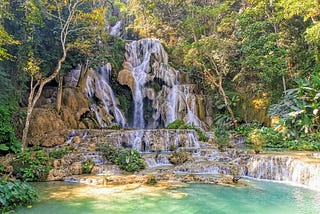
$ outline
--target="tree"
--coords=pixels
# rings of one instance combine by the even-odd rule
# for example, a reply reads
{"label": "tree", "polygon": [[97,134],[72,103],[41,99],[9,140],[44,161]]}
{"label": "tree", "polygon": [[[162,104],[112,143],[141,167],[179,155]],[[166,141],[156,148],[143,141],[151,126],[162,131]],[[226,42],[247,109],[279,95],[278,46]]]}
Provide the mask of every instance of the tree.
{"label": "tree", "polygon": [[236,52],[234,48],[235,46],[231,40],[227,39],[218,38],[215,34],[211,36],[202,38],[197,42],[193,43],[192,47],[186,56],[185,61],[186,63],[194,66],[199,69],[203,71],[205,79],[212,89],[218,88],[219,93],[223,98],[226,108],[232,119],[235,128],[237,127],[238,123],[230,104],[229,98],[224,88],[224,82],[228,74],[232,73],[230,62],[231,58]]}
{"label": "tree", "polygon": [[3,25],[3,16],[4,16],[11,19],[12,18],[12,14],[9,13],[6,9],[9,3],[9,1],[5,0],[1,0],[0,11],[0,61],[4,60],[5,59],[9,59],[11,56],[8,52],[6,48],[3,46],[8,45],[19,44],[19,41],[15,40],[5,29]]}
{"label": "tree", "polygon": [[[45,77],[40,73],[39,62],[31,55],[29,59],[27,64],[29,65],[25,70],[29,74],[31,78],[30,83],[30,93],[28,99],[27,114],[26,119],[25,126],[23,130],[22,143],[22,152],[27,146],[27,137],[29,129],[32,112],[42,92],[44,86],[55,78],[59,73],[61,69],[62,64],[65,60],[67,56],[67,40],[69,35],[72,31],[71,26],[75,20],[76,15],[78,11],[78,7],[85,2],[82,0],[69,0],[71,1],[55,2],[57,11],[46,10],[47,15],[58,20],[60,23],[60,43],[62,51],[62,55],[59,59],[53,73]],[[47,5],[47,9],[52,9],[49,1]],[[63,11],[67,14],[65,19],[63,19]]]}

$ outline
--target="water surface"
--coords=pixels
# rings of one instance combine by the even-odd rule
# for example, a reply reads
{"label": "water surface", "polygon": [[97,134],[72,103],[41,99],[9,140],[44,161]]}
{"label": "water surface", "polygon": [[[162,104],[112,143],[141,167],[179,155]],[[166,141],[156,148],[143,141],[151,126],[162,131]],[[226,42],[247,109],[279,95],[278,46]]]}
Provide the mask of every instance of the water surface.
{"label": "water surface", "polygon": [[201,184],[194,184],[183,187],[168,189],[155,188],[151,186],[146,186],[132,185],[112,187],[98,187],[60,182],[40,183],[36,185],[40,193],[40,200],[34,204],[32,208],[22,208],[16,211],[19,213],[50,214],[81,214],[88,213],[92,214],[107,213],[115,214],[120,213],[141,214],[146,213],[159,213],[164,214],[168,213],[191,214],[200,213],[231,214],[252,213],[292,214],[299,213],[308,214],[319,213],[320,207],[320,192],[273,182],[256,181],[250,180],[248,186],[240,187],[226,187],[217,185]]}

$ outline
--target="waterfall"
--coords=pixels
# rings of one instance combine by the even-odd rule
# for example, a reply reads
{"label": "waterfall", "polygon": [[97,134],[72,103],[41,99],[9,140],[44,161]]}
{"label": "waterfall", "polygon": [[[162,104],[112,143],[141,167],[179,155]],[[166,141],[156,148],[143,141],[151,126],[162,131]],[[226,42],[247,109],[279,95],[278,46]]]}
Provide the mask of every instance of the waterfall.
{"label": "waterfall", "polygon": [[271,155],[257,155],[250,158],[247,165],[247,175],[254,178],[289,182],[298,185],[302,185],[313,188],[320,189],[320,170],[319,159],[305,156],[307,155],[301,155]]}
{"label": "waterfall", "polygon": [[[109,81],[111,69],[111,65],[109,63],[105,66],[100,68],[100,70],[89,75],[87,79],[85,91],[87,96],[91,102],[91,110],[94,111],[99,124],[101,127],[105,127],[108,125],[105,120],[105,113],[113,115],[115,122],[119,123],[122,127],[126,127],[126,120],[122,112],[117,106],[117,102],[112,89],[109,84]],[[102,113],[99,105],[106,112]],[[100,102],[97,104],[96,98]]]}
{"label": "waterfall", "polygon": [[177,85],[173,85],[173,86],[168,95],[168,109],[166,114],[166,118],[165,125],[166,126],[172,122],[177,118],[177,109],[178,89]]}
{"label": "waterfall", "polygon": [[[181,84],[179,81],[180,72],[171,67],[168,63],[168,56],[159,40],[153,39],[141,39],[143,40],[136,41],[126,44],[126,61],[124,64],[125,69],[129,70],[130,74],[133,79],[133,85],[127,78],[121,77],[122,84],[126,84],[131,88],[134,102],[133,125],[134,128],[161,128],[164,124],[165,126],[177,119],[185,120],[188,123],[200,126],[202,125],[197,115],[197,97],[194,92],[194,85],[190,84]],[[145,112],[144,101],[145,97],[151,101],[153,112],[151,117],[149,114],[149,121],[145,121]]]}
{"label": "waterfall", "polygon": [[142,39],[144,40],[135,41],[130,43],[126,45],[126,62],[130,65],[132,74],[134,81],[133,97],[134,103],[134,121],[133,128],[145,128],[145,124],[143,112],[143,100],[145,96],[144,89],[145,85],[149,79],[147,74],[151,72],[151,67],[150,63],[152,58],[151,55],[155,57],[158,62],[163,63],[167,63],[168,61],[167,55],[163,47],[159,41],[154,39]]}
{"label": "waterfall", "polygon": [[185,86],[183,91],[182,92],[183,98],[182,98],[185,102],[186,103],[187,113],[184,119],[187,123],[199,126],[201,126],[201,123],[199,119],[196,115],[195,112],[197,112],[197,105],[196,96],[192,93],[190,92],[190,88],[187,84],[187,86]]}

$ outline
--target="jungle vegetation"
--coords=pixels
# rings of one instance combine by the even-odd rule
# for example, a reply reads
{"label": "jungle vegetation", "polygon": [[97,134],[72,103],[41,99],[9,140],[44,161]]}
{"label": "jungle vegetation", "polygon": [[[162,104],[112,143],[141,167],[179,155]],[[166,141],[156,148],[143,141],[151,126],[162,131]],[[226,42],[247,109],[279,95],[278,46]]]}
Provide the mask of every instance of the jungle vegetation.
{"label": "jungle vegetation", "polygon": [[[160,39],[169,54],[170,64],[177,69],[188,72],[194,81],[200,85],[203,94],[210,96],[214,101],[214,114],[215,122],[211,128],[220,133],[222,128],[244,137],[249,143],[252,138],[260,139],[266,147],[305,150],[320,150],[320,5],[318,0],[135,0],[117,0],[0,0],[0,155],[11,153],[18,153],[27,148],[25,139],[27,135],[28,123],[32,110],[43,87],[54,80],[60,86],[63,74],[78,64],[82,66],[84,76],[88,67],[95,68],[99,63],[109,61],[117,72],[122,67],[124,41],[151,37]],[[120,37],[112,37],[107,29],[121,19],[124,25],[124,31]],[[25,130],[22,136],[15,134],[15,125],[18,119],[25,121]],[[24,171],[19,172],[21,176],[29,179],[27,172],[30,167]],[[11,207],[10,201],[1,203]],[[29,157],[24,152],[19,157]],[[59,111],[59,99],[58,98],[57,107]],[[14,188],[14,184],[8,188]]]}

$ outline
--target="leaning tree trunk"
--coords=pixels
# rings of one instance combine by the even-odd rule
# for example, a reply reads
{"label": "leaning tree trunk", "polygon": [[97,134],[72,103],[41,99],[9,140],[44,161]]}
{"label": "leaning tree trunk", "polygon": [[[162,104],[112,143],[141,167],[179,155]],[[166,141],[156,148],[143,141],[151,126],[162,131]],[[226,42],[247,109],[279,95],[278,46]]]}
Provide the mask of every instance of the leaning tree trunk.
{"label": "leaning tree trunk", "polygon": [[62,103],[63,86],[63,77],[61,74],[59,77],[58,91],[57,94],[56,107],[58,112],[60,112]]}
{"label": "leaning tree trunk", "polygon": [[239,127],[238,126],[237,120],[231,107],[230,108],[230,104],[228,98],[228,97],[225,92],[222,86],[223,85],[219,85],[219,89],[220,93],[223,97],[227,110],[231,117],[235,128]]}
{"label": "leaning tree trunk", "polygon": [[23,131],[22,140],[22,150],[23,152],[26,147],[27,143],[27,137],[30,125],[30,121],[32,112],[34,107],[32,104],[31,100],[33,96],[34,91],[32,90],[30,93],[28,100],[27,113],[25,124]]}
{"label": "leaning tree trunk", "polygon": [[216,69],[216,71],[217,77],[214,77],[210,72],[206,70],[204,71],[206,76],[210,81],[212,84],[209,85],[212,87],[213,90],[216,86],[218,88],[220,95],[222,95],[225,104],[228,112],[230,115],[231,116],[234,127],[237,128],[238,126],[237,120],[231,107],[229,102],[229,98],[228,98],[227,94],[226,94],[222,84],[223,82],[222,76],[223,74],[222,72],[218,72],[218,69]]}

